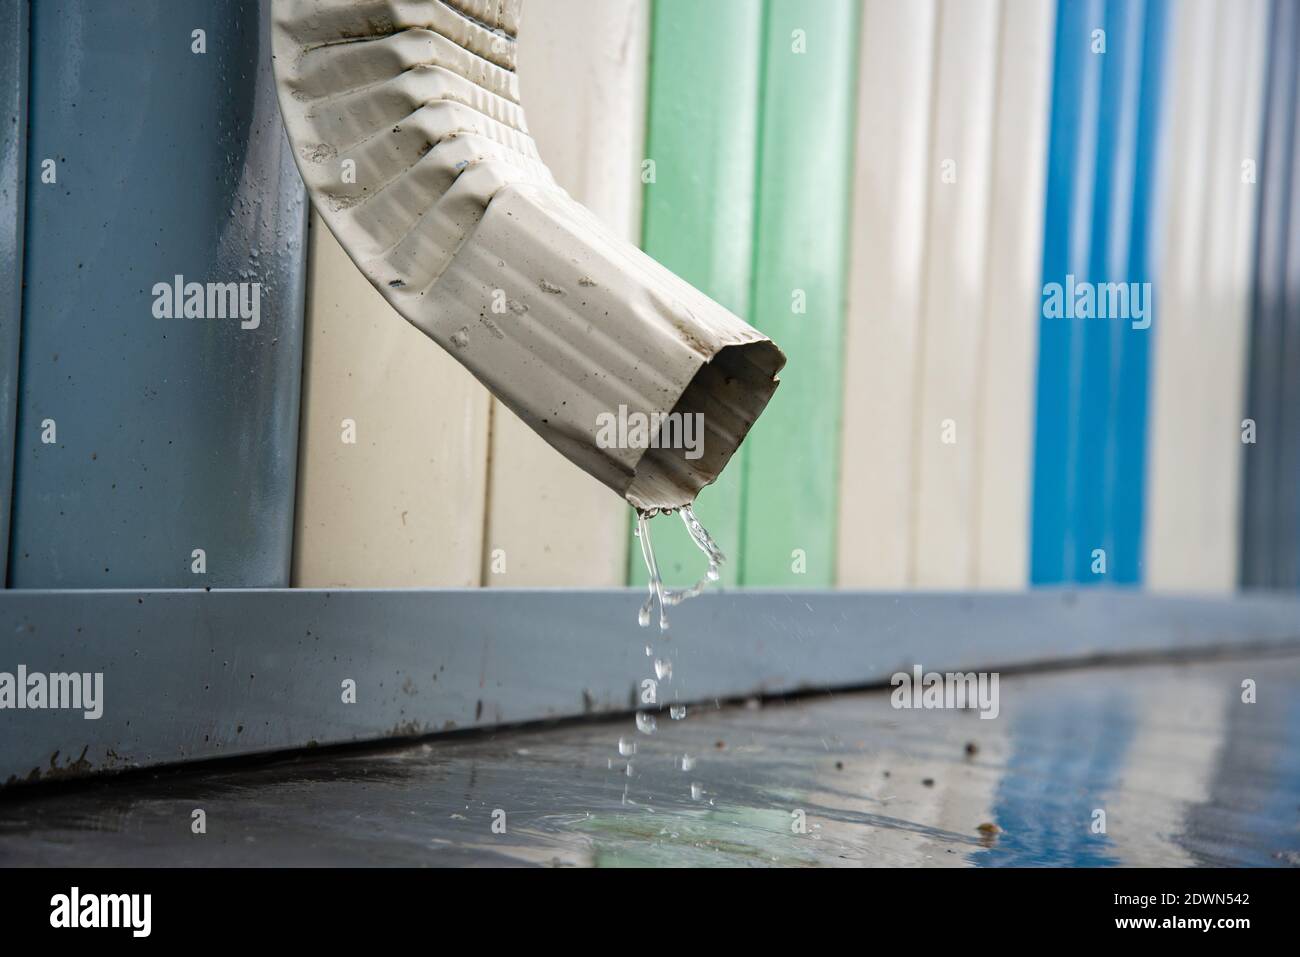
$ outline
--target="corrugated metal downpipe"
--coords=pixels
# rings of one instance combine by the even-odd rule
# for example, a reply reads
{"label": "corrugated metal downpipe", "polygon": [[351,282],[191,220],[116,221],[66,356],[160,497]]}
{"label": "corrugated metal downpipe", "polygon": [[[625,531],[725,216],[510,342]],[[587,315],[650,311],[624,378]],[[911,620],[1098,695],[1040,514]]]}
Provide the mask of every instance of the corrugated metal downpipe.
{"label": "corrugated metal downpipe", "polygon": [[[398,312],[447,350],[558,451],[641,509],[688,505],[720,473],[770,399],[785,358],[774,343],[612,232],[555,184],[529,136],[518,97],[515,54],[521,0],[275,0],[274,56],[282,113],[311,200],[349,255]],[[640,440],[611,442],[601,428],[614,415],[627,422],[638,412],[656,427],[670,413],[702,415],[702,447],[648,448]]]}

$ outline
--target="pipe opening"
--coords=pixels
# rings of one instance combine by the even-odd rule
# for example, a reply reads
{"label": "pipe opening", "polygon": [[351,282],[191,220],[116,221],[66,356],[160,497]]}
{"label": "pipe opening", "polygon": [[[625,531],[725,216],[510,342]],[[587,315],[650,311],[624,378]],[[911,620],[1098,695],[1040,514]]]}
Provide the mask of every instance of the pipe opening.
{"label": "pipe opening", "polygon": [[638,463],[624,497],[638,509],[678,508],[693,502],[701,489],[715,481],[768,403],[780,382],[775,376],[784,363],[784,356],[772,341],[762,340],[748,343],[725,346],[701,366],[673,408],[673,417],[660,424],[661,433],[672,421],[685,422],[688,416],[703,426],[702,441],[696,450],[661,434],[658,448],[648,448]]}

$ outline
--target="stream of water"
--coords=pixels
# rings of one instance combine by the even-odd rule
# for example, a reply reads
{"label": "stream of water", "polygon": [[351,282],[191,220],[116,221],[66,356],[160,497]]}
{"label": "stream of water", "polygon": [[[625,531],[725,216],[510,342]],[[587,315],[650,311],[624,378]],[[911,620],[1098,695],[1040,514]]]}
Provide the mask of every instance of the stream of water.
{"label": "stream of water", "polygon": [[667,608],[700,594],[710,582],[716,582],[720,576],[720,566],[727,559],[695,516],[691,506],[687,505],[677,510],[694,543],[707,556],[708,566],[705,576],[688,588],[672,589],[665,586],[660,575],[654,553],[649,528],[649,520],[659,514],[659,510],[639,511],[637,515],[637,534],[649,577],[649,594],[638,615],[638,622],[643,627],[649,627],[655,602],[659,607],[659,628],[661,632],[668,631]]}
{"label": "stream of water", "polygon": [[[670,629],[667,609],[702,593],[709,583],[718,581],[725,556],[695,515],[691,505],[678,509],[638,511],[636,532],[649,578],[649,593],[638,614],[638,622],[641,627],[650,627],[656,603],[658,607],[658,629],[661,635]],[[669,588],[663,582],[654,552],[649,526],[650,520],[660,514],[678,513],[692,540],[707,558],[706,573],[693,586],[677,589]],[[653,644],[646,643],[646,655],[653,658],[654,677],[644,679],[640,684],[640,705],[657,706],[661,700],[660,684],[672,684],[672,660],[654,656]],[[649,711],[639,709],[636,714],[636,727],[638,732],[649,735],[657,730],[656,716]],[[632,776],[631,756],[636,750],[635,742],[620,737],[619,754],[628,759],[625,771],[628,778]],[[672,721],[686,718],[686,706],[675,701],[667,709]],[[680,763],[681,771],[691,771],[695,762],[687,755],[683,755]],[[692,800],[702,800],[703,792],[699,783],[691,782]],[[628,786],[625,782],[622,802],[628,803]]]}

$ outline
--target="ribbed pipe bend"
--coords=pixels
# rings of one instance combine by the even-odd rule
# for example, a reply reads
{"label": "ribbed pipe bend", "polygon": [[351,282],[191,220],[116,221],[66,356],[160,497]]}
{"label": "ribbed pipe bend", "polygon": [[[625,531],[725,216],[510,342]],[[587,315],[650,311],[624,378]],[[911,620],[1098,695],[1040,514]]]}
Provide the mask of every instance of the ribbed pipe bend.
{"label": "ribbed pipe bend", "polygon": [[[274,0],[273,54],[280,104],[295,156],[313,204],[350,257],[399,313],[448,351],[553,447],[639,508],[672,508],[687,504],[720,473],[774,393],[785,358],[773,342],[615,234],[556,184],[527,130],[515,71],[521,0]],[[649,435],[607,428],[611,421],[660,423],[673,412],[703,423],[703,444],[647,449]]]}

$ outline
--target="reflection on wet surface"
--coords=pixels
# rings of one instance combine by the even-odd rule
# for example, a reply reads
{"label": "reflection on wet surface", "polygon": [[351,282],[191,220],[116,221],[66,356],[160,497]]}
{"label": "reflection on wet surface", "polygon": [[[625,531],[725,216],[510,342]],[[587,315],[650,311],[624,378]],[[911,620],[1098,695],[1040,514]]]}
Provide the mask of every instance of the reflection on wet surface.
{"label": "reflection on wet surface", "polygon": [[[637,734],[631,719],[435,740],[401,749],[310,755],[265,764],[135,776],[69,790],[27,789],[0,799],[0,863],[71,865],[459,865],[463,864],[933,866],[1080,865],[1300,865],[1300,657],[1273,657],[1002,676],[1000,717],[983,721],[974,711],[894,710],[884,690],[723,709],[694,706],[685,721],[660,720],[655,735]],[[195,808],[206,813],[207,834],[190,833]],[[1242,702],[1242,681],[1256,681],[1257,704]],[[635,739],[636,753],[620,755],[619,738]]]}

